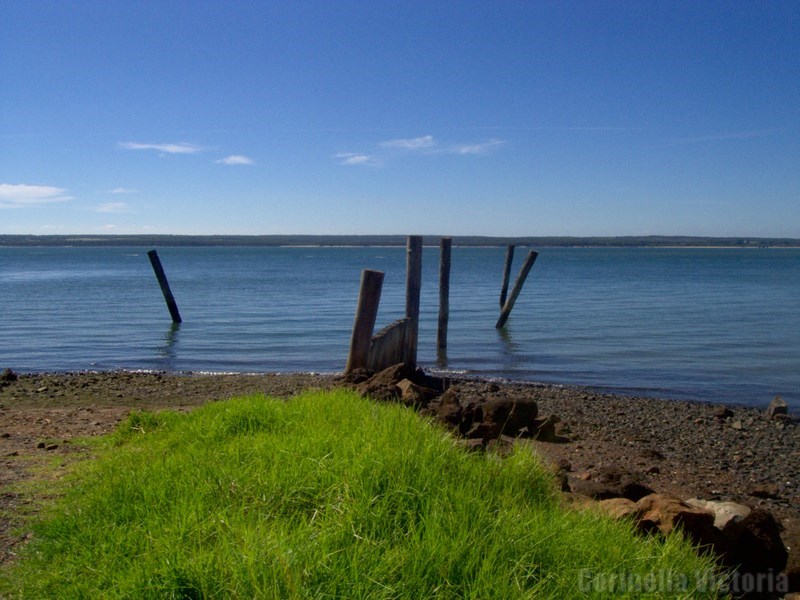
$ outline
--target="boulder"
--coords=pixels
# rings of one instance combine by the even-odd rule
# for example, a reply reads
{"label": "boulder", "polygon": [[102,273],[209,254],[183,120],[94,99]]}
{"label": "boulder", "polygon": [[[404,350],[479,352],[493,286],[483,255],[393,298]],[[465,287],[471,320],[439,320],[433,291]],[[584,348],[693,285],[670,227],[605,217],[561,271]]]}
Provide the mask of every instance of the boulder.
{"label": "boulder", "polygon": [[635,502],[625,498],[612,498],[599,501],[598,506],[601,511],[615,519],[620,519],[627,518],[631,519],[638,524],[643,514]]}
{"label": "boulder", "polygon": [[652,489],[642,482],[641,475],[615,466],[598,468],[586,478],[570,478],[570,488],[572,492],[585,495],[598,500],[613,498],[626,498],[635,502],[644,497],[653,493]]}
{"label": "boulder", "polygon": [[482,423],[474,423],[470,429],[465,434],[467,438],[478,438],[486,440],[498,438],[501,434],[502,430],[501,426],[495,423],[480,422]]}
{"label": "boulder", "polygon": [[534,400],[527,398],[510,399],[506,398],[494,398],[489,400],[482,405],[482,420],[486,423],[492,423],[499,426],[502,432],[508,435],[515,436],[520,434],[520,430],[528,431],[533,425],[538,413],[538,405]]}
{"label": "boulder", "polygon": [[643,513],[638,525],[645,531],[658,531],[666,535],[678,528],[695,543],[702,546],[716,545],[720,536],[714,526],[714,514],[703,509],[693,507],[676,497],[660,494],[651,494],[640,499],[637,503],[637,509]]}
{"label": "boulder", "polygon": [[529,428],[529,434],[538,441],[550,443],[566,443],[572,440],[563,433],[569,429],[562,425],[559,418],[554,415],[547,415],[547,416],[534,419],[532,428]]}
{"label": "boulder", "polygon": [[702,500],[698,498],[692,498],[685,501],[689,506],[710,512],[714,515],[714,527],[722,531],[731,521],[744,519],[750,513],[752,509],[744,505],[732,502]]}
{"label": "boulder", "polygon": [[770,404],[767,409],[767,417],[773,418],[779,415],[788,415],[788,405],[785,400],[783,400],[781,396],[775,396],[775,397]]}
{"label": "boulder", "polygon": [[428,406],[428,410],[435,415],[438,420],[457,428],[459,427],[462,421],[462,410],[458,395],[456,388],[451,387],[438,398],[430,402]]}
{"label": "boulder", "polygon": [[0,381],[5,382],[12,382],[17,381],[18,377],[16,373],[12,370],[8,368],[4,368],[0,373]]}
{"label": "boulder", "polygon": [[788,554],[785,572],[787,576],[789,592],[800,592],[800,519],[792,518],[783,522],[784,530],[781,535],[783,541]]}
{"label": "boulder", "polygon": [[436,391],[422,386],[415,383],[409,379],[404,379],[396,384],[400,392],[400,399],[402,403],[409,406],[420,407],[427,406],[429,402],[435,398],[438,394]]}
{"label": "boulder", "polygon": [[383,370],[357,385],[356,390],[363,396],[367,396],[377,400],[393,401],[401,398],[401,392],[397,385],[399,382],[412,376],[414,371],[404,364],[400,363]]}
{"label": "boulder", "polygon": [[713,414],[717,419],[722,420],[730,418],[734,416],[733,412],[730,408],[723,406],[719,406],[714,409]]}
{"label": "boulder", "polygon": [[747,516],[740,520],[733,520],[729,522],[723,531],[725,548],[721,553],[726,564],[737,567],[741,573],[757,573],[780,572],[786,567],[788,554],[780,536],[780,526],[770,512],[759,508],[754,508]]}

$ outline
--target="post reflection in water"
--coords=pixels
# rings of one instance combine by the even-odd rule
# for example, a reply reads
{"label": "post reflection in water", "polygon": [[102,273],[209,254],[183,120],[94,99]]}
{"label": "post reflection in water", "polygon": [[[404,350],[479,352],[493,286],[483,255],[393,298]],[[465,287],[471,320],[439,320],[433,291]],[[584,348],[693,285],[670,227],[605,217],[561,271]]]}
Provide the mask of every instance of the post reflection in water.
{"label": "post reflection in water", "polygon": [[176,350],[175,348],[178,341],[178,333],[181,327],[181,323],[172,322],[164,335],[162,347],[161,345],[158,349],[158,355],[164,362],[163,368],[166,370],[174,370],[174,364],[176,357]]}

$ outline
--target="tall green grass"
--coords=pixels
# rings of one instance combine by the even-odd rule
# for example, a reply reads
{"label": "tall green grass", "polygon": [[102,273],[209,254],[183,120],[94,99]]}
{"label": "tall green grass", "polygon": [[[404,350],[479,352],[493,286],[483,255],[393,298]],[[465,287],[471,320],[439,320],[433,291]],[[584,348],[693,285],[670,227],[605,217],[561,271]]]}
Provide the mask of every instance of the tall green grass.
{"label": "tall green grass", "polygon": [[688,578],[689,588],[651,589],[653,597],[700,597],[692,582],[714,567],[679,537],[642,539],[635,536],[631,527],[590,513],[562,509],[551,477],[528,452],[520,451],[507,458],[463,452],[450,435],[402,407],[376,404],[348,392],[308,393],[287,402],[255,397],[210,404],[191,413],[134,413],[110,439],[99,459],[82,465],[62,500],[50,511],[19,563],[4,573],[4,591],[27,598],[541,598],[622,597],[608,582],[621,576],[628,598],[642,598],[642,581],[669,573]]}

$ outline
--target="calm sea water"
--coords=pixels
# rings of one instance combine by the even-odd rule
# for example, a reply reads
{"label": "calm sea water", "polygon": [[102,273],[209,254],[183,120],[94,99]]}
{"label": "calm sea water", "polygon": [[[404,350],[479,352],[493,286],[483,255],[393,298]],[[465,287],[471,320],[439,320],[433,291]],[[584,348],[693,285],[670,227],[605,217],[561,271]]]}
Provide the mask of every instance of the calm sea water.
{"label": "calm sea water", "polygon": [[[795,407],[800,407],[800,249],[542,249],[505,329],[496,331],[504,248],[453,248],[448,356],[436,357],[435,344],[438,301],[438,248],[424,249],[419,361],[426,368],[499,378],[586,385],[609,391],[764,406],[778,393]],[[158,250],[185,322],[173,327],[144,248],[0,248],[0,368],[8,366],[20,372],[131,369],[256,372],[295,371],[340,372],[346,360],[362,268],[372,268],[386,272],[378,328],[402,316],[404,308],[405,248],[177,248]],[[518,247],[511,282],[528,250]]]}

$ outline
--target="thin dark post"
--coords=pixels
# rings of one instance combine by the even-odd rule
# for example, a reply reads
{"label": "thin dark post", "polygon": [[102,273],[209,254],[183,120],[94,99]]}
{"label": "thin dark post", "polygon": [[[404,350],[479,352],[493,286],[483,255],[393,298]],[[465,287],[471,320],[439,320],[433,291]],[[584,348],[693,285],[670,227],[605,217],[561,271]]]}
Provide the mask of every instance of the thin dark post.
{"label": "thin dark post", "polygon": [[439,311],[437,335],[437,353],[447,348],[447,336],[449,313],[449,298],[451,258],[451,254],[452,238],[441,238],[440,243],[440,261],[439,284]]}
{"label": "thin dark post", "polygon": [[346,372],[350,372],[358,368],[367,368],[370,345],[379,305],[384,273],[379,271],[364,269],[361,275],[359,296],[352,334],[349,354],[346,368]]}
{"label": "thin dark post", "polygon": [[412,368],[416,367],[420,306],[420,299],[422,272],[422,236],[407,236],[407,271],[406,294],[406,317],[410,319],[406,337],[406,349],[404,363]]}
{"label": "thin dark post", "polygon": [[155,248],[147,253],[156,276],[172,319],[174,323],[181,323],[182,321],[176,302],[172,293],[167,279]]}
{"label": "thin dark post", "polygon": [[509,282],[515,247],[514,245],[508,245],[507,247],[504,268],[502,285],[500,297],[500,304],[501,310],[506,301]]}
{"label": "thin dark post", "polygon": [[499,318],[496,324],[496,328],[502,328],[505,324],[510,314],[516,300],[531,269],[538,255],[539,254],[531,249],[518,275],[513,288],[511,294],[503,307]]}

